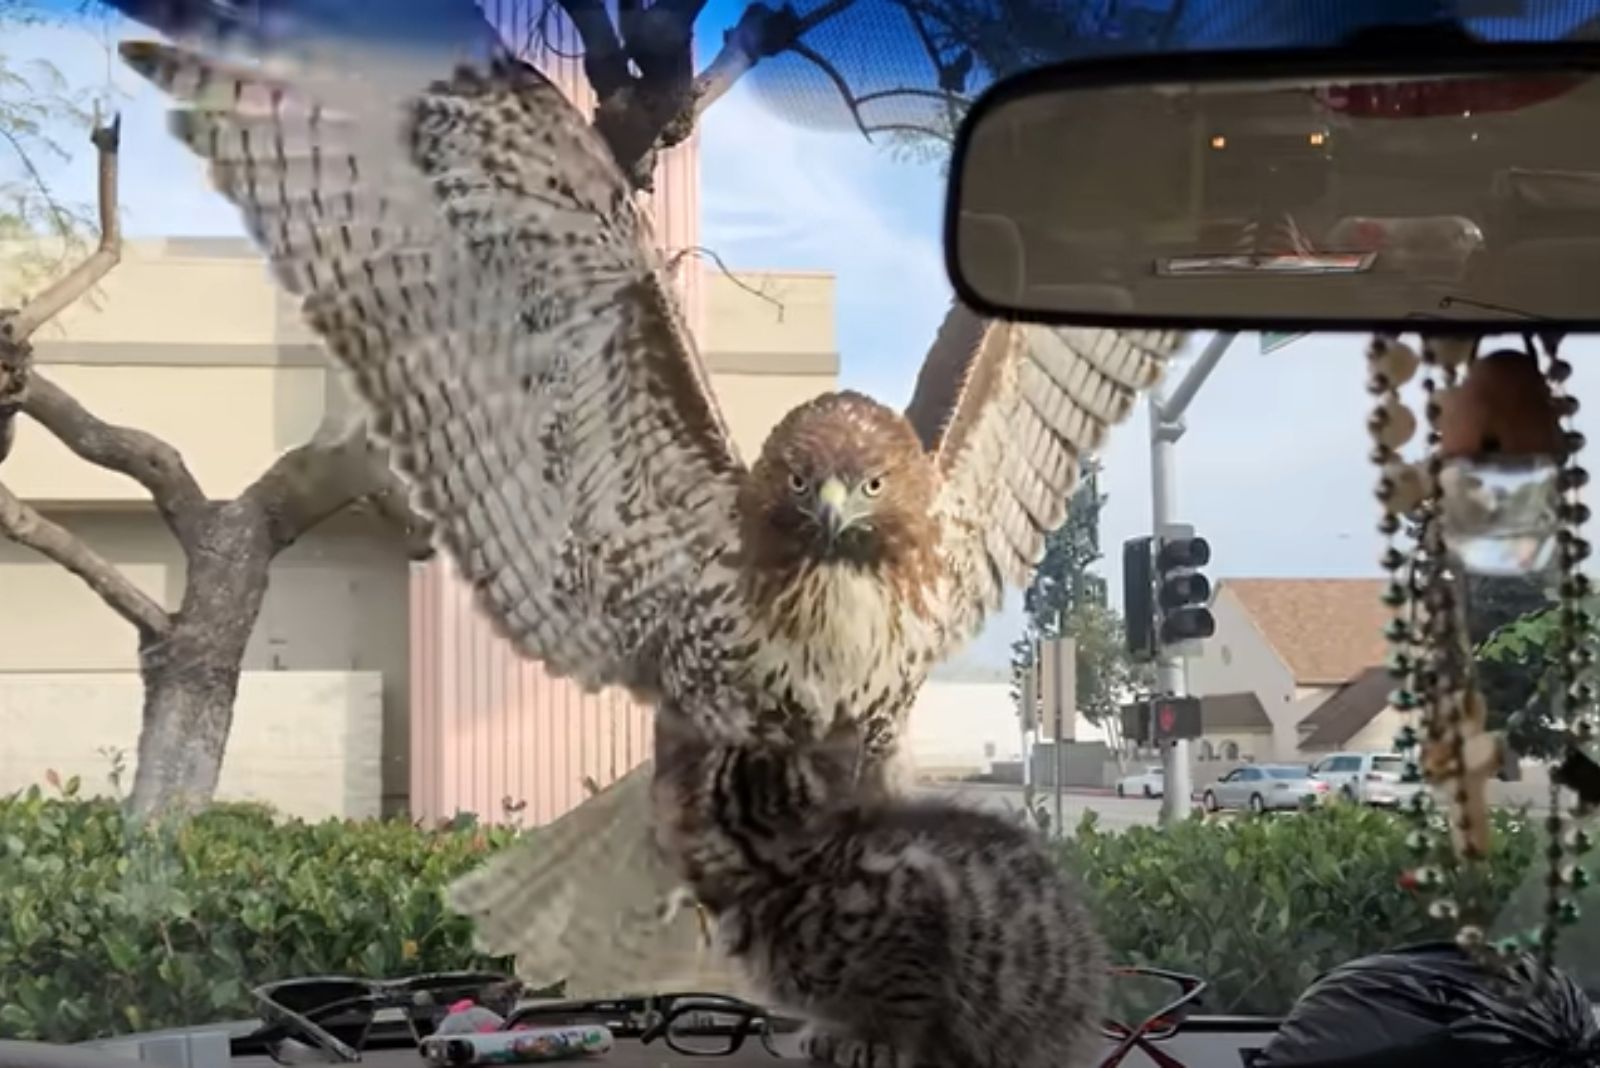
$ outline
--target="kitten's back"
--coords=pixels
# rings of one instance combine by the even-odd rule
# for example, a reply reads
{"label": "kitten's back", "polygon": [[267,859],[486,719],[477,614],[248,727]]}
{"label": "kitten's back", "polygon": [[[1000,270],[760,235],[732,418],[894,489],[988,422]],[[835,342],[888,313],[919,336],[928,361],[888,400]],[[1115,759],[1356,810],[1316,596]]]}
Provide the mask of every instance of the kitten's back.
{"label": "kitten's back", "polygon": [[1069,1068],[1090,1062],[1099,1050],[1107,971],[1106,951],[1078,892],[1035,833],[1005,817],[951,801],[893,799],[846,809],[818,829],[804,880],[776,881],[749,903],[744,923],[736,923],[747,959],[757,963],[775,996],[861,1038],[893,1045],[917,1068],[946,1065],[956,1068]]}

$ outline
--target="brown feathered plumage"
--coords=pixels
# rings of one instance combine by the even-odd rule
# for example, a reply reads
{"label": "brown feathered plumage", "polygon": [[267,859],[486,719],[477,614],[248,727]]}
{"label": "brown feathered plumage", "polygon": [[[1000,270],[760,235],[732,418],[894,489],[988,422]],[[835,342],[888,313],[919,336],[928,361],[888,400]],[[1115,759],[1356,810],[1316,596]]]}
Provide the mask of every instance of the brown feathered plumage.
{"label": "brown feathered plumage", "polygon": [[[948,312],[907,417],[856,393],[835,393],[802,405],[781,422],[750,469],[739,460],[669,290],[648,222],[596,132],[540,73],[510,58],[454,72],[391,63],[370,80],[347,76],[343,53],[299,50],[272,72],[221,64],[178,45],[125,44],[127,62],[190,106],[174,115],[173,131],[201,154],[371,412],[373,425],[487,613],[522,652],[590,688],[621,684],[699,731],[721,736],[812,735],[841,715],[861,721],[874,762],[870,781],[891,789],[905,777],[897,735],[927,671],[973,635],[1009,586],[1026,583],[1048,531],[1062,521],[1083,453],[1096,447],[1181,342],[1179,334],[1037,329],[982,321],[958,305]],[[673,883],[648,846],[647,766],[493,861],[452,890],[452,903],[475,917],[486,950],[514,954],[532,982],[565,978],[576,993],[694,982],[695,921],[687,911],[663,929],[660,907]]]}

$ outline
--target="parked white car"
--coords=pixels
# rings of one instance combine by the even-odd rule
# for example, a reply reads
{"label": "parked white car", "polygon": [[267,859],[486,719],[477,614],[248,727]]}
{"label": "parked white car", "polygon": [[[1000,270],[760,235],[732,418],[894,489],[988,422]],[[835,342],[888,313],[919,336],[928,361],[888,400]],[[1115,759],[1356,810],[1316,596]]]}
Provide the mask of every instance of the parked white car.
{"label": "parked white car", "polygon": [[1328,755],[1312,766],[1312,774],[1329,785],[1330,789],[1339,799],[1377,806],[1396,807],[1410,800],[1423,784],[1402,782],[1405,759],[1398,754],[1373,752],[1347,752]]}
{"label": "parked white car", "polygon": [[1116,794],[1121,798],[1131,795],[1152,798],[1164,796],[1164,769],[1159,765],[1152,765],[1117,781],[1115,785]]}

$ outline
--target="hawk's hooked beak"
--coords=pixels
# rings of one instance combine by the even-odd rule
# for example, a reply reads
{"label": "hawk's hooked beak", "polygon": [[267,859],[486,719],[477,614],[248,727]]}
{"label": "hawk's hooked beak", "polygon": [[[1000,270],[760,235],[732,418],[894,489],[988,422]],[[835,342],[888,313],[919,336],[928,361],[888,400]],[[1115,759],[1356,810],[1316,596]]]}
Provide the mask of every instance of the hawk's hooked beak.
{"label": "hawk's hooked beak", "polygon": [[816,517],[824,532],[829,543],[833,543],[849,523],[845,511],[848,495],[845,485],[839,479],[830,477],[824,480],[818,488],[816,493],[817,505]]}

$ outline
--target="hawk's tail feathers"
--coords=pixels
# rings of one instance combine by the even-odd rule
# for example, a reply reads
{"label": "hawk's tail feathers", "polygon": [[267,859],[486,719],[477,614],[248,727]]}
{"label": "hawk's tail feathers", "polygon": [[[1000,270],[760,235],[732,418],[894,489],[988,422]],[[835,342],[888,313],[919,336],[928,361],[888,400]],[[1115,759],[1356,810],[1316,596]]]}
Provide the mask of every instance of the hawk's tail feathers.
{"label": "hawk's tail feathers", "polygon": [[474,920],[476,947],[493,956],[514,956],[517,975],[532,990],[564,982],[567,997],[617,996],[672,991],[743,992],[743,984],[718,953],[704,943],[697,909],[667,910],[679,887],[650,841],[650,787],[654,765],[647,763],[554,822],[529,834],[446,889],[447,905]]}

